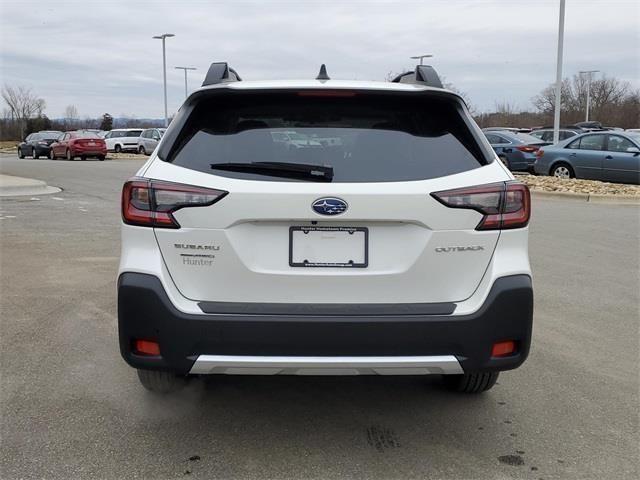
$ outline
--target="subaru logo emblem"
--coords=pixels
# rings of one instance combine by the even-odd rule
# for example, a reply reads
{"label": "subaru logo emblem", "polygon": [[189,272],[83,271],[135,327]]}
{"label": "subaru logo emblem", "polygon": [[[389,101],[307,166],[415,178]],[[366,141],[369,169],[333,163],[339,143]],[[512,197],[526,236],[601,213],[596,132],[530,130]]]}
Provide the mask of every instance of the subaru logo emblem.
{"label": "subaru logo emblem", "polygon": [[312,209],[317,213],[323,215],[337,215],[345,212],[349,205],[344,201],[338,198],[325,197],[315,200],[312,205]]}

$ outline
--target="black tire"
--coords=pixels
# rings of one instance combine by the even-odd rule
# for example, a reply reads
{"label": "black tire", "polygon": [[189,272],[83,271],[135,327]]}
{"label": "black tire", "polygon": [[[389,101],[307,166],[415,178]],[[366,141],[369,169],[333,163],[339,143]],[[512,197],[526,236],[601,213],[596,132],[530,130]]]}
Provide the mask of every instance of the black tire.
{"label": "black tire", "polygon": [[500,160],[507,169],[511,170],[511,166],[509,161],[506,156],[502,155],[500,155],[499,158]]}
{"label": "black tire", "polygon": [[97,157],[99,161],[103,161],[105,160],[105,156],[100,155],[100,156]]}
{"label": "black tire", "polygon": [[56,158],[53,148],[51,148],[49,154],[49,156],[48,156],[50,160],[56,160]]}
{"label": "black tire", "polygon": [[81,160],[84,161],[88,160],[87,159],[87,157],[85,156],[81,156]]}
{"label": "black tire", "polygon": [[70,149],[67,149],[66,151],[66,155],[65,155],[67,160],[70,161],[74,159],[76,157],[71,156],[71,152]]}
{"label": "black tire", "polygon": [[25,157],[24,153],[23,153],[21,148],[19,146],[18,149],[18,158],[20,159],[24,159]]}
{"label": "black tire", "polygon": [[140,146],[138,152],[143,155],[147,155],[146,150],[144,146]]}
{"label": "black tire", "polygon": [[562,162],[554,164],[550,170],[549,175],[560,178],[575,178],[575,173],[572,167],[568,163]]}
{"label": "black tire", "polygon": [[499,376],[499,372],[482,372],[480,373],[474,373],[459,375],[445,375],[444,380],[445,386],[450,390],[461,393],[475,394],[490,390],[495,384]]}
{"label": "black tire", "polygon": [[143,387],[152,392],[165,394],[177,391],[181,389],[186,385],[187,381],[186,377],[177,375],[169,372],[137,369],[137,371],[139,380]]}
{"label": "black tire", "polygon": [[115,145],[114,149],[115,153],[121,153],[122,149],[120,145]]}
{"label": "black tire", "polygon": [[39,154],[38,154],[36,149],[34,148],[32,148],[32,155],[33,159],[39,159]]}

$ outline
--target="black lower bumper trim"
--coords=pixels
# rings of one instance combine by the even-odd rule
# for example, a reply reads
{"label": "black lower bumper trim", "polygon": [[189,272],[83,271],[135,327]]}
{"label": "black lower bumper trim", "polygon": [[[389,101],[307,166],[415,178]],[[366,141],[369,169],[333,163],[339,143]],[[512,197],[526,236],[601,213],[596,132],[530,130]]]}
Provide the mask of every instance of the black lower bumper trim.
{"label": "black lower bumper trim", "polygon": [[[509,276],[496,280],[483,306],[471,315],[414,314],[401,310],[383,315],[337,315],[322,309],[299,312],[287,308],[287,316],[275,311],[260,314],[248,313],[185,314],[177,310],[170,301],[158,278],[141,273],[122,273],[118,283],[118,313],[120,348],[124,359],[134,367],[188,373],[198,355],[361,356],[455,355],[466,372],[507,370],[518,367],[528,356],[532,330],[533,296],[530,276],[524,275]],[[161,356],[149,357],[136,354],[132,349],[135,338],[156,340],[160,345]],[[502,340],[515,340],[518,348],[516,355],[502,358],[490,358],[492,344]]]}

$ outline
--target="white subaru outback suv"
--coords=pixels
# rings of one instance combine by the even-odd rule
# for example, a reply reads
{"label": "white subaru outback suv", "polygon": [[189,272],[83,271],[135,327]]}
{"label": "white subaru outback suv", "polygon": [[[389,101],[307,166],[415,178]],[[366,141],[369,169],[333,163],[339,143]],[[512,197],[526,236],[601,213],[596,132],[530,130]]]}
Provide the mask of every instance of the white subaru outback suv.
{"label": "white subaru outback suv", "polygon": [[[118,282],[119,341],[123,358],[138,371],[140,382],[151,391],[166,392],[180,387],[190,376],[210,374],[325,374],[442,375],[446,386],[461,392],[476,393],[492,388],[500,371],[519,367],[528,355],[532,330],[533,296],[528,250],[529,191],[503,167],[458,95],[444,89],[431,66],[421,66],[391,82],[331,81],[323,67],[316,80],[245,82],[225,63],[214,63],[201,87],[186,100],[149,161],[122,188],[122,251]],[[277,132],[295,132],[310,138],[335,138],[339,141],[293,149],[273,140]]]}

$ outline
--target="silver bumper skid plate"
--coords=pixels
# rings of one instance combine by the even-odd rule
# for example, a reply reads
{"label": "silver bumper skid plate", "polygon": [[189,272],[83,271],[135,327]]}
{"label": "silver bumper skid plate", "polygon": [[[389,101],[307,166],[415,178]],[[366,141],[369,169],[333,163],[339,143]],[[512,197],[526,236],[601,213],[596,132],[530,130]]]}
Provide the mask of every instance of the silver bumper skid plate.
{"label": "silver bumper skid plate", "polygon": [[256,375],[418,375],[441,374],[460,374],[464,373],[456,357],[452,355],[426,356],[387,356],[365,357],[360,356],[332,357],[316,356],[312,357],[296,356],[240,356],[218,355],[199,355],[189,374],[233,374]]}

